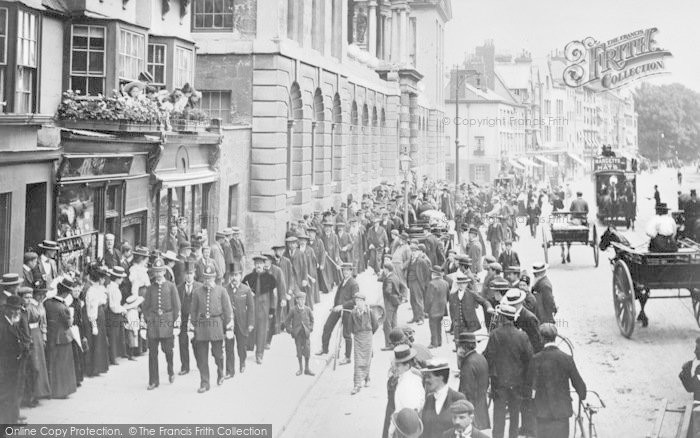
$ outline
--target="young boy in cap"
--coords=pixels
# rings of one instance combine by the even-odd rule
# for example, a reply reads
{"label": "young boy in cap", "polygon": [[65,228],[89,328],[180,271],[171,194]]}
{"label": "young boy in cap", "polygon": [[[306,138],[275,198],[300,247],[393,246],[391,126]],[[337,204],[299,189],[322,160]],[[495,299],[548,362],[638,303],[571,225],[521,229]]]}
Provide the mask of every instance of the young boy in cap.
{"label": "young boy in cap", "polygon": [[[285,325],[286,329],[294,339],[295,343],[299,368],[296,374],[298,376],[305,374],[311,376],[315,375],[309,368],[310,348],[310,335],[313,330],[314,322],[314,317],[311,308],[306,305],[306,294],[298,291],[295,295],[295,305],[290,309],[285,321]],[[302,358],[305,364],[302,367]]]}
{"label": "young boy in cap", "polygon": [[474,406],[468,400],[458,400],[448,407],[451,415],[453,427],[445,432],[442,436],[444,438],[488,438],[488,436],[473,426],[474,418]]}
{"label": "young boy in cap", "polygon": [[354,342],[354,387],[351,394],[355,394],[360,391],[361,385],[368,386],[370,381],[369,372],[372,355],[372,338],[374,333],[378,327],[378,319],[367,304],[365,294],[358,292],[354,295],[355,305],[348,319],[349,329],[353,336]]}

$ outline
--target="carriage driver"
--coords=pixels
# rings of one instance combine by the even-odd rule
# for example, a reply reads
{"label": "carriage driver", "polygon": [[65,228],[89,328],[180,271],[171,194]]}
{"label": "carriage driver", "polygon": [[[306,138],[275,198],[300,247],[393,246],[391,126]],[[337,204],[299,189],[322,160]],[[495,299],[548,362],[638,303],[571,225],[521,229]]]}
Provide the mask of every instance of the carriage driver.
{"label": "carriage driver", "polygon": [[571,204],[569,209],[571,213],[575,213],[572,216],[572,222],[578,225],[587,225],[587,216],[589,212],[589,208],[587,202],[583,199],[583,195],[581,191],[576,191],[576,199],[572,200]]}
{"label": "carriage driver", "polygon": [[650,239],[649,248],[649,252],[676,252],[678,248],[676,240],[676,233],[677,227],[676,223],[672,217],[668,215],[669,209],[666,203],[660,203],[656,205],[656,215],[652,217],[647,225],[646,232]]}

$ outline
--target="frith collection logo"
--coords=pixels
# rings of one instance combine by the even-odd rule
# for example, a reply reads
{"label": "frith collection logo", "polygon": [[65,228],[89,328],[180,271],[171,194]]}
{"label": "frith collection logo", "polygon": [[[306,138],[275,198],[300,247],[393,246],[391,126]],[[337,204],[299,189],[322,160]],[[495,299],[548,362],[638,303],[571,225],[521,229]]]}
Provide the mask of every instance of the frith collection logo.
{"label": "frith collection logo", "polygon": [[597,91],[605,91],[615,89],[641,78],[653,75],[668,73],[665,69],[665,57],[671,56],[671,52],[658,47],[655,38],[658,28],[651,28],[632,32],[604,42],[598,41],[591,37],[568,43],[565,48],[565,56],[569,64],[564,70],[563,79],[568,86],[573,87],[587,86]]}

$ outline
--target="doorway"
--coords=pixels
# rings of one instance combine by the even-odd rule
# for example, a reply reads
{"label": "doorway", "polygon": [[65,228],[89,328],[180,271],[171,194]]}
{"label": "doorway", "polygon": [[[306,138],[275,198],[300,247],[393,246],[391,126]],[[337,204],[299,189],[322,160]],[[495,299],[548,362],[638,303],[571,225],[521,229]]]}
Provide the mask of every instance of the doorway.
{"label": "doorway", "polygon": [[26,185],[25,235],[24,246],[25,251],[31,248],[36,249],[36,245],[45,239],[49,238],[46,234],[47,190],[47,182],[31,184]]}

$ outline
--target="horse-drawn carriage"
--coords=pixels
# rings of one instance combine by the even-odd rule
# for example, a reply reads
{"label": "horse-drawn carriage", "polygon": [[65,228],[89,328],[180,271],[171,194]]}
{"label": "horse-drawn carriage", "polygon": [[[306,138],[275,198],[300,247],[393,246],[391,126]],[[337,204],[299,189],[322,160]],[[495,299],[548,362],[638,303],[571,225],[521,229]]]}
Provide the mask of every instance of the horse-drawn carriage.
{"label": "horse-drawn carriage", "polygon": [[596,194],[597,216],[598,220],[607,225],[622,226],[633,229],[636,218],[636,174],[626,157],[600,156],[594,160],[594,170]]}
{"label": "horse-drawn carriage", "polygon": [[545,262],[549,263],[548,256],[548,248],[561,244],[561,254],[563,263],[571,261],[570,256],[570,246],[573,244],[580,244],[592,247],[593,251],[595,267],[599,265],[599,248],[597,244],[598,236],[596,224],[589,224],[587,220],[587,214],[567,211],[553,211],[548,234],[546,227],[542,227],[542,236]]}
{"label": "horse-drawn carriage", "polygon": [[[700,326],[700,245],[688,239],[680,239],[678,252],[655,253],[633,249],[627,240],[609,227],[601,237],[600,249],[605,250],[612,245],[616,253],[611,262],[613,266],[613,298],[615,315],[621,334],[628,338],[632,336],[636,321],[641,321],[644,327],[648,325],[648,319],[644,310],[647,300],[665,298],[690,298],[696,323]],[[652,296],[651,290],[678,289],[676,294]],[[636,313],[635,300],[639,300],[641,307],[639,314]],[[681,294],[682,289],[688,290],[688,294]]]}

